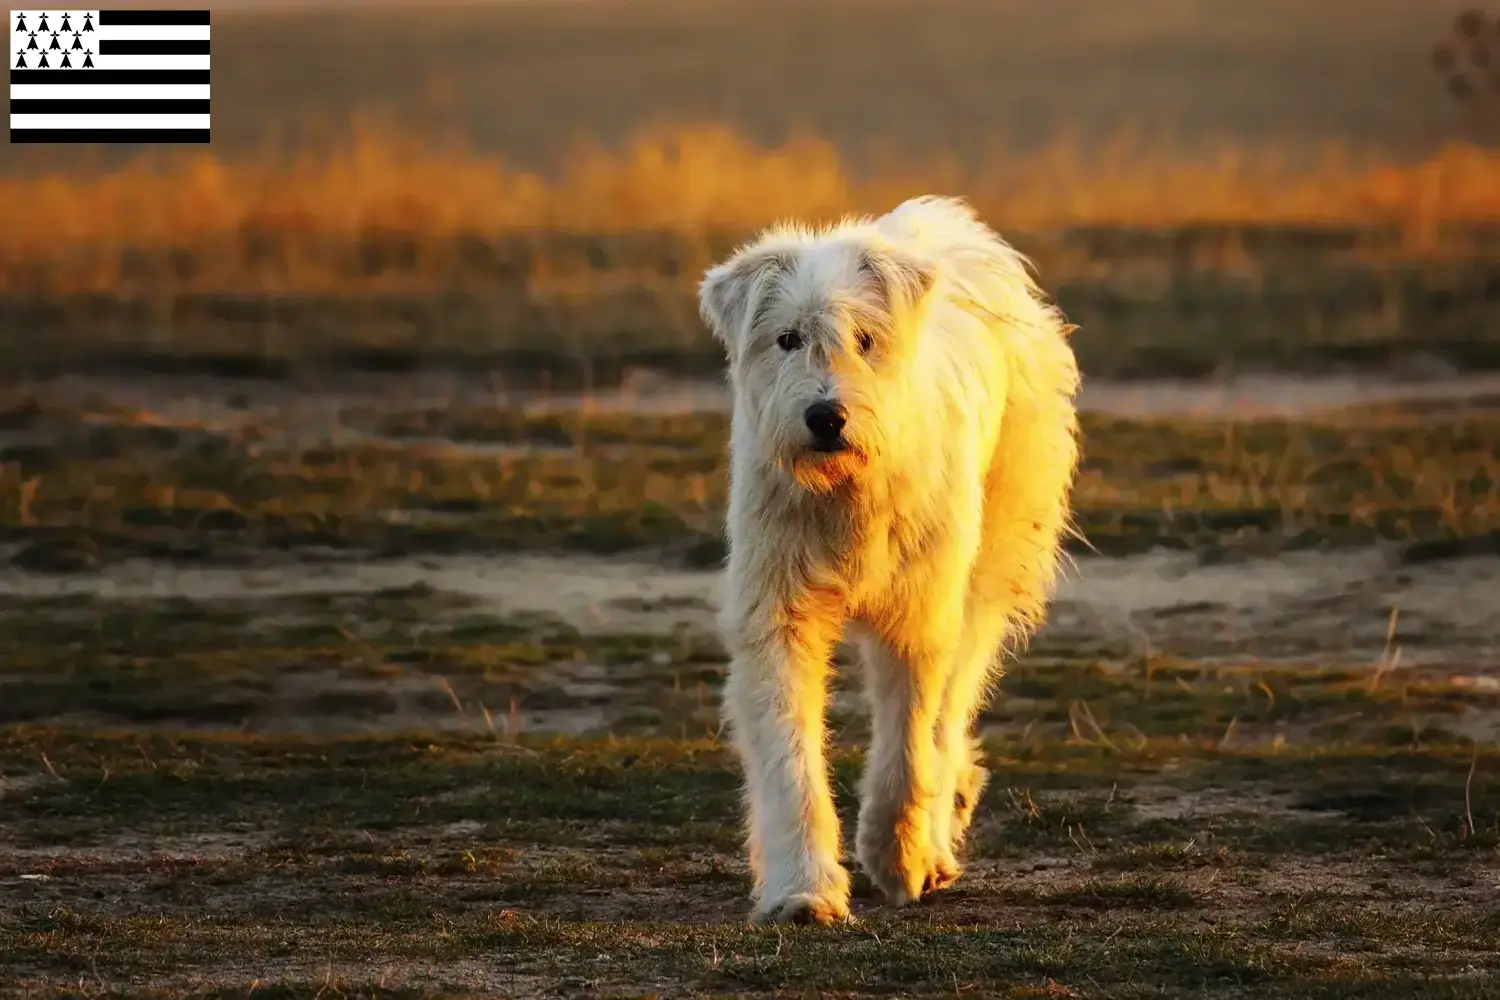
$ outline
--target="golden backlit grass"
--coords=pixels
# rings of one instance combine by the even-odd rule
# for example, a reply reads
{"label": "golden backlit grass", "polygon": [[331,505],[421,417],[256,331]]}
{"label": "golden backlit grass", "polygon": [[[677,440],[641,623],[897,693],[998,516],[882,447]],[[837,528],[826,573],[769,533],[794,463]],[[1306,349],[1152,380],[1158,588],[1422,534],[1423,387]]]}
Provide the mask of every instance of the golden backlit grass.
{"label": "golden backlit grass", "polygon": [[0,291],[65,291],[117,289],[121,250],[178,248],[196,256],[190,284],[242,288],[246,241],[269,236],[297,243],[304,266],[283,268],[282,280],[318,288],[331,279],[318,261],[332,247],[381,231],[428,245],[461,235],[522,236],[539,233],[615,234],[659,230],[681,235],[739,234],[780,217],[824,218],[846,212],[881,211],[903,196],[929,191],[963,194],[993,223],[1008,231],[1043,231],[1078,225],[1170,227],[1207,222],[1399,227],[1414,250],[1428,247],[1442,223],[1500,221],[1500,152],[1455,144],[1411,166],[1374,162],[1339,147],[1299,160],[1277,150],[1221,149],[1185,159],[1154,151],[1124,135],[1098,155],[1086,155],[1067,142],[1033,155],[995,152],[978,171],[940,160],[892,167],[875,179],[856,177],[829,143],[806,136],[773,148],[757,147],[724,127],[691,125],[645,132],[619,150],[581,144],[554,176],[522,170],[462,146],[375,128],[356,129],[351,141],[332,151],[230,160],[209,153],[141,159],[119,170],[0,179]]}

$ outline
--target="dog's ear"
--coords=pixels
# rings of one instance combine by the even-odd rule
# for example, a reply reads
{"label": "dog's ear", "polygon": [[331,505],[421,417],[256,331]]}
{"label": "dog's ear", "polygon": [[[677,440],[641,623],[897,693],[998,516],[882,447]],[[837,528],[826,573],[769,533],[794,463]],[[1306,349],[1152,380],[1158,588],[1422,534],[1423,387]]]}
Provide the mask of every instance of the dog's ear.
{"label": "dog's ear", "polygon": [[919,306],[934,285],[937,275],[936,267],[930,262],[899,248],[891,247],[866,247],[861,254],[860,267],[870,278],[891,316],[902,316]]}
{"label": "dog's ear", "polygon": [[789,268],[790,262],[786,255],[771,249],[738,251],[726,261],[707,270],[699,286],[700,315],[716,339],[728,347],[738,335],[756,302],[763,296],[770,281],[777,274]]}

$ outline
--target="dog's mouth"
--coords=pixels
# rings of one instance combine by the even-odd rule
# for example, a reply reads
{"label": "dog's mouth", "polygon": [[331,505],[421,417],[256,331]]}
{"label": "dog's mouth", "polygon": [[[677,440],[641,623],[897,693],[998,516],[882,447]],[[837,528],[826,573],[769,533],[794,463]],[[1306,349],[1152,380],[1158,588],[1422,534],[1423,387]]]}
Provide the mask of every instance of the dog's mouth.
{"label": "dog's mouth", "polygon": [[858,476],[868,463],[868,459],[864,451],[847,440],[820,442],[810,445],[793,460],[792,469],[794,476],[802,486],[816,493],[827,493]]}

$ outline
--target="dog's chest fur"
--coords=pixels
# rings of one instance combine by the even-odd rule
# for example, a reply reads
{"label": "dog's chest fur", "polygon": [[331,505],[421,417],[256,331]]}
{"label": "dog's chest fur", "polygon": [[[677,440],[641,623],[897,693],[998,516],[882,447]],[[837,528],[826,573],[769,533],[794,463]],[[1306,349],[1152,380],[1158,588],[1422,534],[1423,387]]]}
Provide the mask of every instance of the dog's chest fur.
{"label": "dog's chest fur", "polygon": [[799,496],[793,516],[800,522],[794,530],[807,542],[807,554],[841,584],[852,610],[877,602],[913,574],[917,566],[930,551],[942,521],[931,512],[925,497],[912,496],[897,484],[852,480],[831,494]]}

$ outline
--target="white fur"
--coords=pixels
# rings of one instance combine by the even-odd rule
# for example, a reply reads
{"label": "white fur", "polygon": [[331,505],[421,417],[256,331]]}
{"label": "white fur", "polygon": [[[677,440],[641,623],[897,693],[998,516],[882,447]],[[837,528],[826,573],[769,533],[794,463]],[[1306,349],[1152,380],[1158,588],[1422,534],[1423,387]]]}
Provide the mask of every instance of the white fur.
{"label": "white fur", "polygon": [[[732,660],[723,704],[744,767],[756,920],[830,921],[848,918],[849,887],[825,762],[826,681],[834,643],[845,634],[860,647],[873,718],[856,841],[858,860],[887,899],[899,906],[958,877],[957,853],[985,779],[970,730],[1004,648],[1024,641],[1041,619],[1054,587],[1077,457],[1074,397],[1080,382],[1064,319],[1041,296],[1023,259],[958,200],[923,196],[879,218],[850,218],[820,230],[781,224],[706,272],[699,289],[703,318],[727,350],[733,402],[726,600],[720,623]],[[817,400],[836,400],[847,409],[846,452],[815,452],[802,414]],[[789,330],[806,343],[790,352],[776,343]]]}

